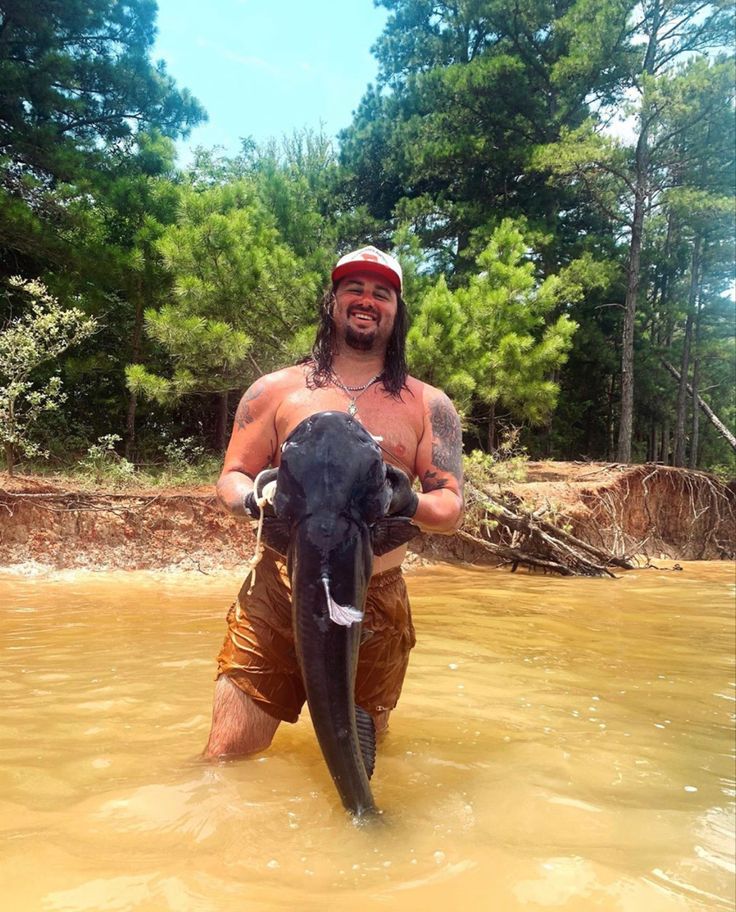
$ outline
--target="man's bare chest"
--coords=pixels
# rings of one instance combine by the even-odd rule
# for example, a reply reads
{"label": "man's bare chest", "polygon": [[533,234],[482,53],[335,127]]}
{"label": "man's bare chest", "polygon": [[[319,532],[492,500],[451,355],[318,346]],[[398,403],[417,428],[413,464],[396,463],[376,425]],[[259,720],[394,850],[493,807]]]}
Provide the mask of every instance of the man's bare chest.
{"label": "man's bare chest", "polygon": [[378,438],[386,459],[414,476],[416,455],[422,427],[422,406],[406,391],[400,401],[392,397],[377,385],[361,393],[348,393],[334,388],[300,389],[287,394],[282,400],[276,413],[276,426],[279,444],[283,443],[293,429],[303,420],[316,412],[332,410],[351,413],[374,437]]}

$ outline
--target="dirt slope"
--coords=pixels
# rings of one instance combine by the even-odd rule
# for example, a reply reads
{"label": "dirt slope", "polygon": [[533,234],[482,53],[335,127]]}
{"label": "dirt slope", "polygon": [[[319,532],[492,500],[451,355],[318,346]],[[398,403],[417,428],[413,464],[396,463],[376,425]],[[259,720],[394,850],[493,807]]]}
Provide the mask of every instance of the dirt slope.
{"label": "dirt slope", "polygon": [[[164,568],[204,570],[238,568],[252,555],[255,541],[250,524],[233,519],[218,507],[213,488],[139,489],[122,492],[88,491],[70,486],[68,482],[21,476],[11,478],[0,473],[0,566],[38,566],[59,568],[132,569]],[[731,491],[708,475],[660,466],[627,466],[585,463],[531,462],[526,483],[514,486],[509,495],[525,506],[543,510],[546,518],[567,524],[578,538],[623,554],[641,554],[679,559],[715,559],[733,557],[736,540],[736,499]],[[414,552],[422,558],[450,558],[488,561],[488,556],[451,536],[426,536],[415,543]]]}

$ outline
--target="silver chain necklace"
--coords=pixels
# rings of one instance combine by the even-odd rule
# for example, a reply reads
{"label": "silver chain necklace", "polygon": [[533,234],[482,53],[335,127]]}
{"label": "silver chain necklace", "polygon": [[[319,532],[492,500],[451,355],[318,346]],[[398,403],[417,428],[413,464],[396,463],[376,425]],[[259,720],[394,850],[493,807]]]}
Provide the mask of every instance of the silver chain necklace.
{"label": "silver chain necklace", "polygon": [[[350,400],[347,410],[348,414],[353,418],[357,413],[357,399],[382,376],[382,372],[374,376],[365,384],[361,386],[347,386],[341,382],[333,371],[331,377],[333,382],[344,391]],[[357,393],[356,396],[351,394]]]}

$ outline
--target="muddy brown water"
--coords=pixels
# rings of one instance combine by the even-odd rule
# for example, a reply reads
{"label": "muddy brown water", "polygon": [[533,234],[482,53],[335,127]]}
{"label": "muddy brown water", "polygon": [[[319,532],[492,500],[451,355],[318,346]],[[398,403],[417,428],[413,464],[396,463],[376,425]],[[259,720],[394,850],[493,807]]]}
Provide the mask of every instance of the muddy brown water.
{"label": "muddy brown water", "polygon": [[197,758],[208,732],[214,656],[224,633],[223,613],[239,584],[235,576],[70,573],[31,578],[0,574],[0,897],[7,912],[102,912],[106,910],[175,910],[179,912],[247,912],[361,910],[539,910],[653,912],[734,908],[734,565],[684,564],[684,571],[640,570],[614,580],[564,580],[485,569],[434,567],[408,575],[418,637],[400,705],[380,751],[372,786],[383,813],[381,825],[356,828],[344,814],[317,748],[308,717],[279,729],[270,752],[248,760],[207,766]]}

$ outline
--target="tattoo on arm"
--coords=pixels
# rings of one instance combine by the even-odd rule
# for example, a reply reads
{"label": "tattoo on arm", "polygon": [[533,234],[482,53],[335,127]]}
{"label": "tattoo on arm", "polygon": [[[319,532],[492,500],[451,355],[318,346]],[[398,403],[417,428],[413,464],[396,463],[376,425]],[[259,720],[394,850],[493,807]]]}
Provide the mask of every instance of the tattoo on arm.
{"label": "tattoo on arm", "polygon": [[264,389],[263,383],[254,383],[246,392],[243,396],[238,406],[235,417],[235,423],[239,429],[243,429],[255,419],[251,415],[249,403],[253,400],[260,396]]}
{"label": "tattoo on arm", "polygon": [[447,484],[447,478],[442,478],[438,477],[438,473],[427,470],[422,479],[422,487],[424,491],[429,491],[444,488]]}
{"label": "tattoo on arm", "polygon": [[[432,460],[435,467],[451,474],[460,481],[462,474],[462,438],[460,422],[456,412],[445,395],[434,399],[430,404],[430,417],[433,435],[432,448]],[[434,487],[445,486],[439,484],[435,480]]]}

